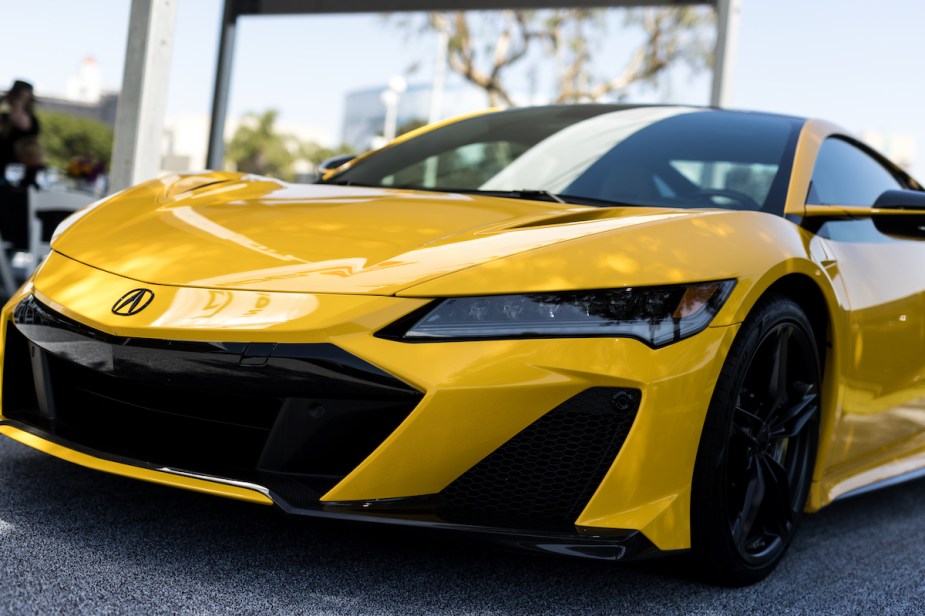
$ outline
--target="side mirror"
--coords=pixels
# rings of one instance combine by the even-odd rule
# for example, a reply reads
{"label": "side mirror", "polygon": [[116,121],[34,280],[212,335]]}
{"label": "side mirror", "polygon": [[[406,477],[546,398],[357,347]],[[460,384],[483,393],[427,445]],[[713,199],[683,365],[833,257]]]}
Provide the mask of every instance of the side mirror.
{"label": "side mirror", "polygon": [[925,212],[925,191],[905,190],[888,190],[880,195],[873,206],[876,209],[911,210],[920,210]]}
{"label": "side mirror", "polygon": [[324,161],[320,164],[318,169],[319,173],[322,177],[326,175],[330,172],[340,167],[355,158],[357,156],[350,154],[345,155],[341,155],[330,158]]}
{"label": "side mirror", "polygon": [[925,192],[909,190],[891,190],[885,192],[876,200],[871,216],[872,221],[878,230],[885,234],[907,238],[916,238],[925,239]]}

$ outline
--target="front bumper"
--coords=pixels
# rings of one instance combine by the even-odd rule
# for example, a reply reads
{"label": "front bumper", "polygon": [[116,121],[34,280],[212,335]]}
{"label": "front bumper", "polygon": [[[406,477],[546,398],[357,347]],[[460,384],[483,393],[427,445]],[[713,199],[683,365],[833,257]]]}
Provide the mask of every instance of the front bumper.
{"label": "front bumper", "polygon": [[382,510],[351,509],[317,503],[312,506],[293,506],[264,486],[154,465],[90,449],[65,441],[39,429],[14,420],[0,420],[0,433],[16,441],[64,460],[90,468],[145,481],[262,504],[273,504],[288,514],[315,518],[377,524],[396,527],[408,527],[469,535],[522,550],[549,553],[595,560],[630,561],[665,555],[666,551],[659,550],[641,532],[621,529],[579,529],[552,531],[450,523],[421,508],[411,499],[404,505],[399,498]]}
{"label": "front bumper", "polygon": [[[3,392],[4,434],[14,430],[45,442],[96,461],[114,455],[121,460],[105,470],[166,483],[277,504],[289,512],[441,527],[492,529],[493,534],[538,536],[550,545],[626,545],[644,540],[646,546],[617,553],[689,548],[689,492],[699,434],[715,379],[736,328],[712,328],[688,340],[656,351],[629,339],[521,340],[409,345],[372,336],[375,331],[423,304],[422,300],[361,296],[298,295],[150,286],[158,297],[149,309],[129,319],[110,314],[111,301],[140,284],[53,255],[29,290],[44,304],[93,340],[76,346],[108,345],[128,370],[152,365],[151,355],[141,359],[139,348],[149,352],[160,340],[174,351],[193,351],[206,344],[213,354],[205,361],[185,359],[172,368],[159,359],[157,374],[169,373],[179,387],[191,364],[214,375],[222,372],[221,352],[231,351],[235,365],[261,345],[325,349],[338,356],[334,373],[359,380],[372,402],[398,405],[392,421],[337,471],[315,472],[314,485],[299,477],[300,490],[294,490],[278,463],[269,479],[259,464],[252,475],[241,475],[236,461],[209,454],[154,462],[149,454],[139,460],[118,450],[119,437],[100,445],[97,430],[55,433],[53,425],[7,412],[17,400],[6,385]],[[468,475],[476,487],[491,483],[476,472],[545,418],[557,416],[553,411],[586,413],[577,424],[593,426],[602,393],[611,396],[618,391],[639,391],[637,414],[622,433],[622,447],[590,475],[566,524],[553,525],[530,514],[547,504],[541,481],[518,493],[524,516],[452,516],[438,498]],[[581,448],[588,433],[579,433],[574,442],[522,448],[515,458],[535,454],[519,467],[516,485],[527,485],[550,458],[557,463]],[[183,429],[159,433],[158,439],[207,449],[208,432]],[[285,396],[303,401],[319,397],[301,384]],[[217,409],[232,409],[241,392],[231,389]],[[21,294],[5,308],[3,322],[8,330]],[[298,368],[320,363],[303,353]],[[320,369],[329,377],[333,364],[321,362]],[[329,403],[344,406],[344,392]],[[239,416],[232,423],[253,423],[252,418]],[[561,431],[557,423],[544,431],[548,435]],[[228,487],[245,490],[244,495],[227,493]],[[261,449],[251,457],[266,463]],[[124,380],[126,373],[101,375]],[[15,363],[6,355],[4,372]],[[493,484],[496,492],[513,484]],[[491,500],[482,493],[475,505]],[[582,401],[580,412],[568,403]],[[273,365],[272,353],[260,355]],[[358,404],[354,389],[349,406]]]}

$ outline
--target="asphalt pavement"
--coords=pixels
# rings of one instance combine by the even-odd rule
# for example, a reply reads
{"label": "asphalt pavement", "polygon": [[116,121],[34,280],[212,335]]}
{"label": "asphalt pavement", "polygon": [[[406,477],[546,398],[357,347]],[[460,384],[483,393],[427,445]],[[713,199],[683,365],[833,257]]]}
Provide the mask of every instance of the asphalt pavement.
{"label": "asphalt pavement", "polygon": [[490,545],[415,532],[290,518],[273,509],[110,476],[49,457],[0,437],[0,614],[211,614],[215,613],[396,614],[925,614],[925,482],[920,481],[844,501],[806,519],[785,561],[767,581],[744,589],[711,588],[684,576],[669,562],[618,565],[534,554],[511,553]]}

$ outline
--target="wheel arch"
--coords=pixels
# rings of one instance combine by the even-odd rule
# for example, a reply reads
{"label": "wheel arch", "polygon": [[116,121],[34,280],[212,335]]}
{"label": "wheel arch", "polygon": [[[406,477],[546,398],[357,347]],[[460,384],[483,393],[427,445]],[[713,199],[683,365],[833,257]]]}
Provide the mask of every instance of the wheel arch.
{"label": "wheel arch", "polygon": [[[839,402],[838,355],[839,346],[837,327],[840,317],[838,300],[833,289],[827,294],[816,278],[802,272],[791,272],[778,278],[760,293],[751,307],[752,308],[768,296],[775,295],[786,297],[796,303],[806,314],[812,327],[817,346],[822,374],[822,404],[820,412],[819,440],[813,478],[814,483],[820,481],[826,469],[830,446],[838,417]],[[816,490],[811,489],[806,506],[808,511],[818,510],[823,504],[816,498]]]}
{"label": "wheel arch", "polygon": [[791,273],[777,280],[765,290],[761,297],[771,294],[781,295],[787,297],[799,305],[803,309],[810,321],[819,351],[823,374],[825,374],[828,361],[828,350],[831,346],[832,338],[832,317],[826,297],[818,285],[808,276],[801,273]]}

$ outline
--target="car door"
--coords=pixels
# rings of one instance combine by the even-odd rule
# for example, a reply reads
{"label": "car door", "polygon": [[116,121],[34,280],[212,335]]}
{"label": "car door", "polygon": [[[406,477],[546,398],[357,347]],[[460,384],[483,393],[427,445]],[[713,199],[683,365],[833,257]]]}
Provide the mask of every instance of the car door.
{"label": "car door", "polygon": [[806,205],[850,206],[857,213],[856,217],[837,216],[824,220],[814,231],[823,241],[830,272],[835,272],[848,300],[850,331],[843,339],[847,341],[846,352],[838,353],[841,360],[841,412],[829,456],[827,473],[844,477],[862,473],[875,466],[925,447],[925,274],[925,238],[891,236],[880,232],[862,207],[870,207],[885,190],[911,188],[905,177],[865,148],[847,138],[830,137],[821,145],[814,168]]}

